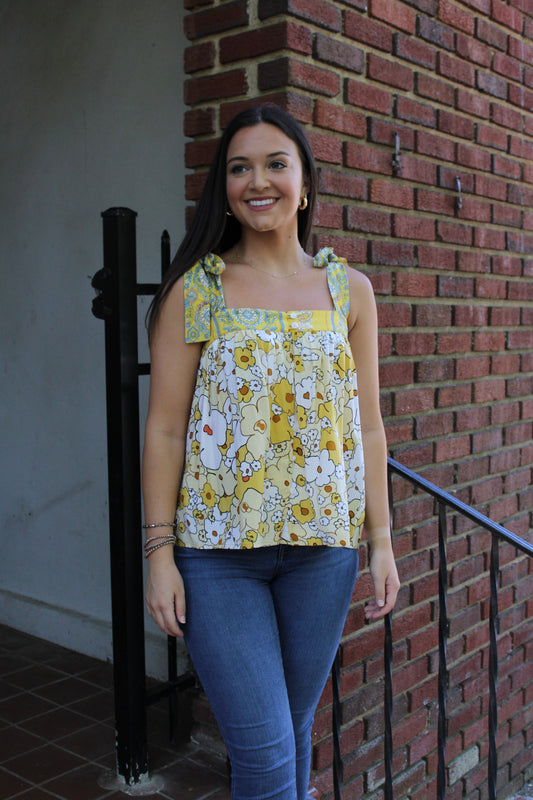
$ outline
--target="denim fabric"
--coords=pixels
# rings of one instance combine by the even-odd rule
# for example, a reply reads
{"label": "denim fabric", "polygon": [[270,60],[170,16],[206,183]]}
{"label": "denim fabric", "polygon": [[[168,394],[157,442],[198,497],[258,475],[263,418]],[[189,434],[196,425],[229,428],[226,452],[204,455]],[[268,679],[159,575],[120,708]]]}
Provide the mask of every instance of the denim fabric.
{"label": "denim fabric", "polygon": [[354,587],[358,564],[357,550],[336,547],[314,547],[281,545],[250,550],[200,550],[176,548],[176,562],[185,584],[187,622],[183,627],[186,644],[225,741],[232,768],[232,800],[306,800],[312,751],[310,737],[315,710],[328,676],[342,632]]}

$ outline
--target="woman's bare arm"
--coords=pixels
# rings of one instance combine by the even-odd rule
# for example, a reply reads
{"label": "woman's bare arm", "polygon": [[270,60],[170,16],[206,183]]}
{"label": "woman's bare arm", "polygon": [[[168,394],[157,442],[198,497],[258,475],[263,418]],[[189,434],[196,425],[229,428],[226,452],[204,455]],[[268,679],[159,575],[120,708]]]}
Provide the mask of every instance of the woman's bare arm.
{"label": "woman's bare arm", "polygon": [[366,506],[365,525],[370,547],[370,569],[374,584],[375,597],[365,608],[367,618],[374,619],[383,616],[393,608],[400,585],[392,549],[388,502],[387,475],[387,450],[385,433],[380,410],[379,394],[377,309],[370,281],[361,273],[354,270],[348,270],[350,292],[349,339],[357,371],[358,391],[365,470],[365,484]]}
{"label": "woman's bare arm", "polygon": [[[175,515],[179,488],[183,468],[188,422],[202,344],[186,344],[185,333],[183,282],[181,277],[173,287],[163,305],[150,341],[151,369],[149,405],[145,431],[142,465],[142,476],[145,523],[173,522]],[[172,546],[164,546],[149,555],[145,599],[148,612],[164,632],[173,636],[183,636],[178,622],[185,622],[185,601],[182,581],[174,562]],[[147,537],[167,532],[167,528],[147,529]]]}

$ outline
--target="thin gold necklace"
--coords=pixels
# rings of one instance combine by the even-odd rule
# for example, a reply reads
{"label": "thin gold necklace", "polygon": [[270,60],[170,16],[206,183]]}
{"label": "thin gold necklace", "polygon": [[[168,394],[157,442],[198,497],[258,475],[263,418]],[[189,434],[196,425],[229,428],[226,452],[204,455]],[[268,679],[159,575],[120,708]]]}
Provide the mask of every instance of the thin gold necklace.
{"label": "thin gold necklace", "polygon": [[269,272],[263,269],[252,264],[248,261],[244,261],[239,255],[236,255],[238,262],[244,264],[249,267],[255,270],[263,273],[268,275],[273,278],[278,279],[282,279],[290,277],[295,275],[305,270],[305,266],[300,267],[300,269],[294,271],[286,274],[282,274],[282,275]]}

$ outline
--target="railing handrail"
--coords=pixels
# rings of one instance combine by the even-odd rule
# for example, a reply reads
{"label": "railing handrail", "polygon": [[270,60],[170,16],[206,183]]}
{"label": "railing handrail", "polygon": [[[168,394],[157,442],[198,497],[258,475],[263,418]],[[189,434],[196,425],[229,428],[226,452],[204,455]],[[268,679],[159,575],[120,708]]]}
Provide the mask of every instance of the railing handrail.
{"label": "railing handrail", "polygon": [[393,459],[388,457],[388,466],[394,472],[430,494],[441,502],[470,519],[481,527],[502,538],[510,544],[518,548],[528,555],[533,557],[533,545],[501,525],[491,520],[480,512],[465,503],[450,493],[441,489],[429,481]]}

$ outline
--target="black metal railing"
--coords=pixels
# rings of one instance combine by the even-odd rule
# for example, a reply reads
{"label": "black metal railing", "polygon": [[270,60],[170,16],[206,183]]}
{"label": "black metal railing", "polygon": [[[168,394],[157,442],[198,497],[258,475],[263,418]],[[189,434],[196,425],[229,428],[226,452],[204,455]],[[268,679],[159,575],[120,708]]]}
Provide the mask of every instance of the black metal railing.
{"label": "black metal railing", "polygon": [[[437,782],[437,800],[444,800],[446,791],[447,687],[448,676],[447,655],[447,643],[449,628],[447,609],[448,570],[446,546],[448,511],[464,516],[491,534],[489,630],[489,719],[488,790],[489,800],[496,800],[497,762],[496,738],[498,725],[497,712],[498,654],[497,650],[499,550],[500,542],[506,542],[533,558],[533,545],[464,503],[450,493],[444,491],[389,457],[388,462],[389,493],[392,527],[394,523],[393,475],[397,475],[434,498],[438,507],[438,550],[439,558],[438,581],[439,611],[439,645],[437,749],[438,753]],[[384,800],[393,800],[393,780],[392,769],[393,747],[392,724],[393,699],[392,682],[392,634],[391,615],[385,618],[384,641],[384,665],[385,691],[384,704],[385,744],[384,748],[385,768]],[[334,761],[334,778],[335,800],[341,799],[342,763],[339,758]],[[340,752],[340,729],[334,721],[334,751]],[[338,680],[333,685],[333,706],[339,709]],[[337,709],[333,720],[339,720],[340,714]]]}
{"label": "black metal railing", "polygon": [[[169,705],[169,737],[174,740],[176,725],[176,691],[195,684],[195,676],[191,671],[178,676],[176,641],[168,637],[167,680],[162,686],[146,691],[143,592],[142,545],[142,517],[140,483],[139,403],[139,376],[149,374],[149,364],[138,362],[137,297],[155,294],[158,284],[138,284],[136,276],[136,253],[135,212],[127,208],[113,207],[103,213],[104,267],[93,276],[92,285],[98,292],[92,303],[93,315],[105,321],[105,348],[110,551],[117,775],[127,784],[140,783],[148,773],[146,706],[167,696]],[[170,262],[170,239],[165,230],[161,239],[161,273],[165,271]]]}
{"label": "black metal railing", "polygon": [[[102,214],[104,231],[104,266],[94,277],[92,283],[98,294],[93,301],[93,314],[105,321],[109,501],[117,773],[128,784],[138,782],[148,772],[146,718],[146,705],[167,695],[169,700],[170,737],[174,736],[176,713],[176,691],[194,683],[194,674],[177,675],[176,640],[168,638],[168,679],[162,687],[147,694],[145,688],[145,663],[142,570],[138,377],[149,373],[149,364],[138,362],[137,318],[137,297],[155,293],[158,284],[138,284],[136,279],[135,212],[125,208],[112,208]],[[395,461],[388,458],[390,516],[394,525],[393,475],[398,476],[433,497],[438,507],[439,601],[438,755],[437,800],[444,800],[446,792],[447,676],[447,643],[449,624],[447,613],[448,572],[446,547],[448,511],[464,516],[492,535],[490,564],[489,739],[488,776],[489,800],[496,800],[497,753],[496,749],[498,656],[497,651],[499,546],[503,540],[533,558],[533,546],[518,536]],[[384,621],[384,735],[385,800],[393,800],[393,739],[392,722],[393,700],[392,675],[393,657],[392,620],[389,614]],[[333,768],[335,800],[341,800],[343,766],[341,752],[340,654],[338,652],[332,671],[333,705]],[[170,241],[166,230],[161,238],[161,267],[163,273],[170,263]]]}

